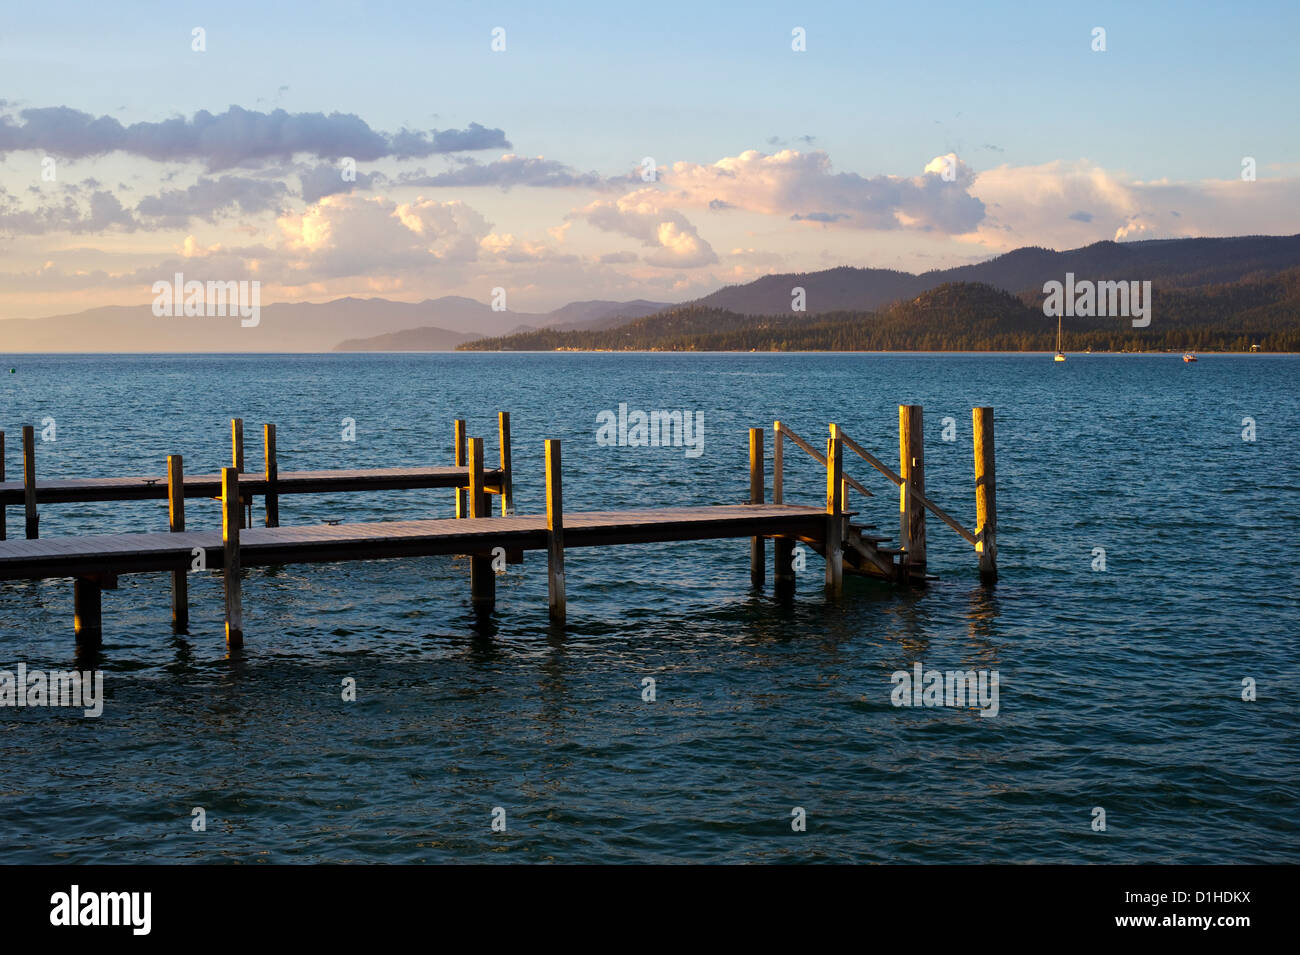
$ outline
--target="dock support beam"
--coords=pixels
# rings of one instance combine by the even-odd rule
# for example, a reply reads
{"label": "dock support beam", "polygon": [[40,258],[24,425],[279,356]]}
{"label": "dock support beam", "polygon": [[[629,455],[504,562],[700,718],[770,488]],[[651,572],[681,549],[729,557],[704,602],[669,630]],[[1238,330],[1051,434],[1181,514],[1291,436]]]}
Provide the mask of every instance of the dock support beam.
{"label": "dock support beam", "polygon": [[[764,504],[764,462],[763,429],[752,427],[749,431],[749,451],[750,485],[749,504]],[[762,588],[765,582],[765,537],[756,536],[751,539],[751,584],[756,588]]]}
{"label": "dock support beam", "polygon": [[[232,455],[232,465],[238,473],[243,473],[245,469],[245,462],[242,418],[231,418]],[[240,527],[251,526],[251,498],[241,498],[239,515]],[[244,508],[248,508],[249,514],[246,522],[244,517]]]}
{"label": "dock support beam", "polygon": [[224,560],[223,564],[226,634],[228,650],[237,650],[243,647],[241,575],[239,540],[242,507],[239,492],[239,471],[234,467],[222,469],[222,521]]}
{"label": "dock support beam", "polygon": [[264,424],[264,443],[265,475],[267,486],[264,497],[265,527],[279,527],[278,498],[278,468],[275,424]]}
{"label": "dock support beam", "polygon": [[[183,532],[185,528],[183,459],[181,455],[168,455],[167,462],[169,520],[169,531],[174,532]],[[177,633],[184,633],[188,628],[188,568],[182,568],[171,572],[172,623],[173,631]]]}
{"label": "dock support beam", "polygon": [[827,440],[827,512],[825,542],[825,552],[826,572],[825,583],[828,596],[837,597],[842,593],[842,534],[843,530],[842,503],[843,484],[842,439],[836,435]]}
{"label": "dock support beam", "polygon": [[[6,479],[5,474],[5,434],[3,430],[0,430],[0,483],[4,483]],[[0,503],[0,541],[7,539],[7,507]]]}
{"label": "dock support beam", "polygon": [[500,465],[502,473],[501,516],[508,517],[514,515],[513,477],[511,463],[511,445],[510,412],[498,412],[498,422]]}
{"label": "dock support beam", "polygon": [[102,591],[101,582],[97,579],[86,577],[77,577],[74,581],[74,626],[76,641],[79,647],[86,650],[97,649],[102,645]]}
{"label": "dock support beam", "polygon": [[[464,468],[468,466],[467,453],[467,438],[466,421],[462,419],[454,419],[454,459],[456,468]],[[455,518],[465,518],[468,514],[466,489],[458,486],[455,491]]]}
{"label": "dock support beam", "polygon": [[[490,517],[490,509],[484,481],[484,442],[482,438],[471,438],[469,442],[469,516],[473,518]],[[496,576],[490,555],[470,554],[471,583],[471,598],[475,611],[490,612],[495,605]]]}
{"label": "dock support beam", "polygon": [[923,430],[923,408],[918,405],[899,405],[899,421],[900,477],[904,478],[900,490],[900,539],[906,578],[911,579],[914,575],[924,578],[926,565],[926,545],[925,508],[911,492],[925,493]]}
{"label": "dock support beam", "polygon": [[561,444],[559,440],[549,439],[545,441],[545,470],[546,492],[548,593],[549,612],[550,618],[554,623],[563,624],[566,618],[566,604],[564,559]]}
{"label": "dock support beam", "polygon": [[996,539],[997,522],[994,423],[994,409],[990,407],[975,407],[973,412],[974,458],[976,486],[976,530],[980,577],[983,584],[990,585],[997,581],[996,558],[997,554]]}
{"label": "dock support beam", "polygon": [[39,535],[39,516],[37,511],[34,430],[32,425],[24,425],[22,430],[23,470],[25,513],[25,531],[27,539],[37,539]]}
{"label": "dock support beam", "polygon": [[[779,536],[774,539],[774,589],[778,594],[794,590],[795,576],[793,569],[793,551],[795,542],[791,537]],[[781,421],[774,421],[774,448],[773,504],[783,504],[783,454],[784,436],[781,429]]]}

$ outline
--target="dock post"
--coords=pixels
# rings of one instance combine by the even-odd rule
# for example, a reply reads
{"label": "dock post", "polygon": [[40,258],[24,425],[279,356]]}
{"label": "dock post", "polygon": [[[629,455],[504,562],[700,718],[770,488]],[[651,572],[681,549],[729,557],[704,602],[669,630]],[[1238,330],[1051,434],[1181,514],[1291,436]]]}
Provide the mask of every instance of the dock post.
{"label": "dock post", "polygon": [[997,522],[994,423],[994,409],[990,407],[975,407],[973,412],[974,458],[976,486],[976,530],[981,582],[987,586],[997,581],[996,558],[997,554],[996,539]]}
{"label": "dock post", "polygon": [[239,491],[239,472],[234,466],[222,469],[222,523],[224,559],[223,568],[225,604],[226,636],[228,649],[237,650],[243,647],[241,576],[239,542],[242,506]]}
{"label": "dock post", "polygon": [[514,512],[513,487],[513,479],[511,463],[511,445],[510,412],[499,412],[498,416],[500,467],[502,471],[501,516],[513,516]]}
{"label": "dock post", "polygon": [[26,425],[22,427],[23,467],[25,514],[25,531],[27,539],[35,539],[39,537],[39,515],[37,510],[34,429],[32,425]]}
{"label": "dock post", "polygon": [[[466,421],[462,419],[454,419],[454,459],[456,468],[464,468],[468,466],[467,455],[467,440]],[[462,486],[458,486],[455,491],[455,517],[459,519],[467,516],[468,512],[466,496],[466,489]]]}
{"label": "dock post", "polygon": [[[484,442],[482,438],[470,438],[469,443],[469,516],[473,518],[490,517],[490,509],[484,481]],[[476,611],[489,612],[493,609],[495,602],[496,576],[490,555],[470,554],[471,583],[471,600]]]}
{"label": "dock post", "polygon": [[[169,522],[170,533],[183,532],[185,528],[183,462],[182,455],[169,455],[167,459]],[[184,633],[188,627],[188,568],[182,568],[171,572],[172,622],[173,632]]]}
{"label": "dock post", "polygon": [[[784,536],[779,536],[774,539],[774,588],[777,592],[794,588],[795,576],[793,569],[793,557],[794,539]],[[781,421],[774,421],[774,449],[773,504],[783,504],[783,452],[784,436],[781,429]]]}
{"label": "dock post", "polygon": [[278,502],[278,469],[276,439],[276,425],[268,423],[264,425],[264,446],[266,490],[264,496],[265,518],[265,527],[279,527]]}
{"label": "dock post", "polygon": [[924,577],[926,564],[926,542],[925,509],[911,492],[925,493],[923,433],[923,408],[918,405],[899,405],[899,423],[900,475],[904,482],[900,487],[900,544],[903,550],[904,571],[909,580],[914,574]]}
{"label": "dock post", "polygon": [[[0,483],[5,483],[5,434],[3,430],[0,430]],[[0,541],[7,539],[7,507],[2,503],[0,503]]]}
{"label": "dock post", "polygon": [[[763,428],[750,428],[749,434],[750,476],[750,504],[764,504],[765,489],[764,484],[764,469]],[[756,536],[751,539],[751,582],[754,587],[762,588],[765,582],[765,537]]]}
{"label": "dock post", "polygon": [[102,591],[101,582],[97,579],[86,577],[75,577],[74,582],[74,626],[76,641],[81,649],[98,649],[102,643]]}
{"label": "dock post", "polygon": [[[232,464],[238,473],[243,473],[245,463],[243,433],[243,418],[231,418]],[[243,508],[252,502],[241,497],[239,519],[241,527],[251,524],[251,516],[246,524],[244,519]]]}
{"label": "dock post", "polygon": [[566,618],[566,602],[564,561],[561,444],[559,440],[549,438],[545,443],[545,465],[547,532],[548,597],[550,620],[562,625]]}
{"label": "dock post", "polygon": [[838,597],[842,591],[842,496],[843,480],[842,457],[842,440],[838,435],[827,439],[827,515],[825,541],[826,575],[825,583],[828,595]]}

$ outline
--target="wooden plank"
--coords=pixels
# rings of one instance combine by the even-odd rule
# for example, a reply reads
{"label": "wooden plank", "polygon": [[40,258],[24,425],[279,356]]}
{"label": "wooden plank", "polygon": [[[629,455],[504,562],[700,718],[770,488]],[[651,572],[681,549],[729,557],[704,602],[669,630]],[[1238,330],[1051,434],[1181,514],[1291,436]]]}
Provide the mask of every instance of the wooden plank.
{"label": "wooden plank", "polygon": [[918,496],[924,497],[925,489],[923,427],[923,408],[918,405],[898,405],[899,431],[900,475],[904,482],[900,490],[900,545],[904,551],[904,563],[910,574],[924,574],[926,562],[926,540],[925,509],[918,501]]}
{"label": "wooden plank", "polygon": [[[750,505],[763,504],[765,491],[764,484],[764,463],[763,430],[759,428],[749,428]],[[751,539],[750,569],[751,573],[751,584],[756,588],[762,588],[765,582],[765,537],[756,536]]]}
{"label": "wooden plank", "polygon": [[997,581],[997,552],[996,539],[997,521],[994,422],[993,407],[978,407],[973,409],[974,455],[976,490],[976,549],[979,556],[979,567],[982,584],[991,585]]}
{"label": "wooden plank", "polygon": [[226,635],[228,650],[239,650],[243,645],[240,546],[240,536],[242,508],[239,492],[239,470],[235,467],[223,469],[222,514],[223,573],[225,604]]}
{"label": "wooden plank", "polygon": [[[828,466],[826,457],[815,449],[807,442],[782,423],[781,432],[824,467]],[[870,491],[853,478],[842,475],[844,481],[865,496],[875,496]]]}
{"label": "wooden plank", "polygon": [[774,464],[773,493],[772,498],[773,502],[778,504],[783,503],[783,452],[784,436],[782,430],[781,422],[777,419],[774,423]]}
{"label": "wooden plank", "polygon": [[843,559],[842,548],[843,519],[842,496],[843,479],[842,468],[842,443],[837,435],[828,439],[826,459],[827,463],[827,495],[825,540],[826,588],[829,595],[837,598],[842,592]]}
{"label": "wooden plank", "polygon": [[76,643],[81,650],[96,650],[102,646],[102,586],[98,580],[86,577],[77,577],[74,581],[74,627]]}
{"label": "wooden plank", "polygon": [[264,426],[264,452],[266,488],[264,493],[265,525],[269,527],[279,527],[278,494],[278,466],[276,440],[276,425],[267,422]]}
{"label": "wooden plank", "polygon": [[[462,419],[454,419],[454,460],[457,468],[468,468],[466,420]],[[468,509],[465,489],[463,485],[458,485],[455,494],[455,517],[464,518],[468,516]]]}
{"label": "wooden plank", "polygon": [[546,522],[548,582],[548,602],[550,619],[559,625],[565,622],[567,610],[564,563],[564,518],[563,513],[561,445],[559,440],[548,439],[545,443]]}
{"label": "wooden plank", "polygon": [[22,429],[23,461],[23,478],[25,513],[25,531],[27,539],[35,539],[39,537],[39,518],[36,497],[36,469],[35,460],[34,427],[26,424]]}
{"label": "wooden plank", "polygon": [[501,514],[504,518],[514,514],[513,475],[511,461],[511,443],[510,412],[498,412],[499,459],[501,475]]}
{"label": "wooden plank", "polygon": [[[183,460],[181,455],[170,455],[167,460],[168,470],[169,530],[172,534],[185,532],[184,489]],[[173,632],[182,633],[188,629],[188,569],[178,569],[171,572],[172,622]]]}
{"label": "wooden plank", "polygon": [[[470,555],[471,600],[476,612],[490,612],[495,606],[496,577],[490,555],[476,553]],[[469,518],[486,518],[491,516],[483,481],[484,442],[482,438],[470,438],[469,443]]]}

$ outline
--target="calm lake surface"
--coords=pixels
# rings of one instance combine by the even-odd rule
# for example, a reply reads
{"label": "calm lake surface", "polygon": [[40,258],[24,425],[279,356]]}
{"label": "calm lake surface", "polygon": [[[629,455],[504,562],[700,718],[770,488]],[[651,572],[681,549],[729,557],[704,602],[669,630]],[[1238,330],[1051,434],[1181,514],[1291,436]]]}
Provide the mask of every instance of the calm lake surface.
{"label": "calm lake surface", "polygon": [[[928,494],[961,521],[974,526],[971,406],[996,407],[1000,584],[981,589],[971,548],[933,517],[929,523],[930,568],[942,579],[921,593],[850,578],[838,604],[822,596],[822,560],[812,553],[791,605],[750,589],[747,541],[573,550],[566,557],[570,626],[562,637],[547,629],[545,556],[534,552],[499,581],[496,615],[481,627],[470,610],[467,560],[446,558],[251,569],[244,584],[245,654],[226,658],[219,574],[191,575],[191,633],[172,635],[166,575],[129,576],[104,597],[104,715],[88,720],[77,710],[0,708],[0,857],[5,862],[664,862],[1299,862],[1300,357],[1073,356],[1062,366],[1043,355],[469,355],[187,356],[11,356],[4,361],[0,406],[11,480],[20,475],[19,425],[54,418],[56,440],[37,446],[42,478],[164,473],[167,453],[183,453],[188,474],[229,463],[229,417],[244,417],[249,470],[261,464],[261,423],[277,423],[281,470],[452,463],[452,418],[465,417],[496,459],[495,411],[512,411],[517,510],[543,509],[543,439],[563,439],[566,510],[742,502],[747,496],[747,428],[782,419],[819,447],[832,420],[889,464],[897,465],[897,404],[924,404]],[[0,669],[76,667],[70,580],[0,583]],[[918,662],[937,669],[997,669],[1001,701],[996,719],[965,709],[892,706],[890,674]],[[451,516],[451,490],[281,498],[282,524]],[[704,450],[596,446],[596,415],[619,406],[703,412]],[[167,528],[165,503],[42,505],[41,536]],[[877,494],[852,505],[886,533],[897,533],[897,492],[854,457],[847,470]],[[787,502],[824,503],[824,471],[787,445]],[[188,501],[189,527],[219,527],[219,502]],[[807,832],[791,831],[793,808],[807,810]],[[193,808],[206,810],[207,832],[191,831]],[[493,807],[506,810],[507,831],[491,831]],[[21,508],[8,509],[10,535],[22,533]],[[356,441],[341,441],[342,418],[355,419]],[[1106,810],[1106,832],[1092,831],[1094,806]],[[642,701],[643,678],[655,678],[657,700]],[[1242,701],[1243,679],[1256,680],[1256,701]],[[357,701],[340,699],[347,677],[356,680]]]}

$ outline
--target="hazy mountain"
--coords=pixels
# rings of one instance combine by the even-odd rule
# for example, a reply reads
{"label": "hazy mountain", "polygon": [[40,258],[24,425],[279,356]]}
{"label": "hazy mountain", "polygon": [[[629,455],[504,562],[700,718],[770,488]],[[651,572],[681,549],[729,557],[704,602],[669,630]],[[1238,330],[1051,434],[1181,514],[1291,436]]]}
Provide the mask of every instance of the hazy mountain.
{"label": "hazy mountain", "polygon": [[806,290],[806,315],[848,310],[871,311],[890,303],[911,298],[943,284],[957,282],[980,283],[1013,293],[1041,289],[1044,282],[1063,279],[1066,272],[1073,272],[1077,279],[1150,280],[1163,287],[1187,287],[1237,281],[1253,274],[1270,274],[1300,264],[1300,235],[1154,240],[1121,243],[1106,241],[1064,252],[1030,247],[1018,249],[978,264],[931,271],[918,275],[890,270],[844,267],[817,272],[770,275],[744,285],[726,287],[690,303],[744,314],[765,315],[791,314],[792,287],[799,286]]}
{"label": "hazy mountain", "polygon": [[565,330],[581,328],[604,328],[670,308],[672,303],[655,302],[644,300],[625,302],[594,300],[592,301],[574,302],[552,311],[542,326]]}
{"label": "hazy mountain", "polygon": [[[846,310],[811,317],[798,313],[766,316],[746,315],[697,304],[681,306],[613,328],[564,331],[545,329],[505,339],[481,339],[463,347],[469,350],[738,351],[1050,351],[1055,349],[1056,322],[1044,316],[1041,291],[1016,295],[983,283],[948,283],[875,311]],[[1123,351],[1249,351],[1253,346],[1267,352],[1300,351],[1300,267],[1265,275],[1255,273],[1237,282],[1166,288],[1153,299],[1153,323],[1148,327],[1134,328],[1127,317],[1070,317],[1063,322],[1066,350]]]}
{"label": "hazy mountain", "polygon": [[[73,314],[34,319],[0,320],[0,352],[318,352],[339,350],[447,350],[478,337],[505,334],[559,323],[562,327],[585,327],[585,323],[615,322],[660,310],[665,304],[640,300],[626,303],[599,301],[573,303],[549,313],[494,311],[486,304],[461,296],[448,296],[416,303],[395,302],[380,298],[343,298],[325,303],[280,303],[262,306],[258,326],[245,328],[238,317],[154,317],[151,305],[101,307]],[[413,334],[395,339],[389,337],[405,331]]]}
{"label": "hazy mountain", "polygon": [[535,325],[540,317],[524,313],[494,312],[486,305],[466,298],[449,297],[417,303],[404,303],[378,299],[345,298],[325,303],[281,303],[262,306],[258,326],[243,328],[239,317],[154,317],[151,305],[102,307],[75,314],[35,319],[0,320],[0,352],[320,352],[332,350],[342,340],[355,338],[361,333],[384,335],[417,327],[432,326],[445,337],[439,347],[449,349],[478,335],[503,333],[518,326],[522,317]]}
{"label": "hazy mountain", "polygon": [[333,351],[452,351],[460,345],[483,337],[479,335],[456,332],[430,326],[423,326],[371,337],[345,340],[335,347]]}

